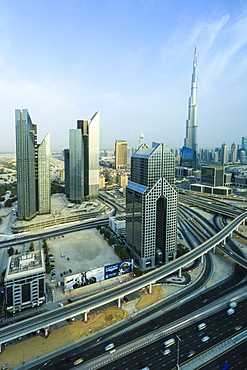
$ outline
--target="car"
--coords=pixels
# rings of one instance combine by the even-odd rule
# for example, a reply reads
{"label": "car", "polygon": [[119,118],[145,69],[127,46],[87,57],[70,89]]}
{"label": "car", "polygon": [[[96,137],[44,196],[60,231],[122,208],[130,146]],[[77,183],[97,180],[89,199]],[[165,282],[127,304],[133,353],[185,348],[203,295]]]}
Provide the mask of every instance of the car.
{"label": "car", "polygon": [[53,268],[56,266],[53,264],[50,265],[52,269]]}
{"label": "car", "polygon": [[64,282],[61,282],[61,286],[64,286]]}
{"label": "car", "polygon": [[70,273],[68,272],[70,271],[66,271],[66,274]]}
{"label": "car", "polygon": [[194,355],[195,355],[196,352],[194,350],[190,350],[187,356],[188,358]]}
{"label": "car", "polygon": [[201,338],[202,343],[203,342],[206,342],[210,339],[209,336],[205,336]]}
{"label": "car", "polygon": [[197,335],[199,336],[197,337],[201,337],[205,335],[205,332],[203,331],[199,331]]}
{"label": "car", "polygon": [[66,275],[66,271],[64,271],[63,274]]}
{"label": "car", "polygon": [[58,306],[61,307],[65,306],[64,305],[62,302],[58,302]]}
{"label": "car", "polygon": [[169,349],[164,350],[162,353],[164,354],[162,355],[167,355],[171,353],[171,350]]}
{"label": "car", "polygon": [[234,329],[237,331],[242,329],[242,325],[237,325],[239,326],[235,326]]}
{"label": "car", "polygon": [[69,269],[69,273],[72,273],[72,271],[73,270]]}
{"label": "car", "polygon": [[60,273],[60,276],[63,277],[63,273]]}
{"label": "car", "polygon": [[67,258],[68,262],[70,259],[68,256]]}
{"label": "car", "polygon": [[74,301],[72,299],[68,299],[68,303],[72,303]]}
{"label": "car", "polygon": [[205,303],[209,300],[207,299],[205,299],[201,302],[204,303]]}
{"label": "car", "polygon": [[18,340],[21,341],[22,340],[22,336],[18,337]]}
{"label": "car", "polygon": [[74,364],[75,366],[80,364],[84,361],[82,360],[84,359],[80,358],[76,360],[75,360],[73,364]]}
{"label": "car", "polygon": [[75,320],[75,318],[73,316],[72,318],[68,318],[67,320],[70,324],[70,322],[74,322]]}

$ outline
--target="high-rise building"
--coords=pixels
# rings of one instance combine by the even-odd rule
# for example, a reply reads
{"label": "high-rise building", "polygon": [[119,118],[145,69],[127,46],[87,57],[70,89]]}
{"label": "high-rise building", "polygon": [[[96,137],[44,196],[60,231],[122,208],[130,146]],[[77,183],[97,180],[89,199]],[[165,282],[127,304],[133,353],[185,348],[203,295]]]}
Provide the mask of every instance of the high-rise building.
{"label": "high-rise building", "polygon": [[65,193],[69,198],[70,190],[70,175],[69,158],[69,149],[64,149],[64,161],[65,179]]}
{"label": "high-rise building", "polygon": [[[31,118],[27,109],[16,109],[15,113],[16,131],[16,152],[17,174],[17,186],[18,208],[18,218],[21,220],[29,220],[39,213],[49,213],[51,209],[50,206],[50,170],[49,166],[50,156],[50,142],[49,133],[39,146],[37,143],[37,126],[33,124]],[[41,198],[46,197],[46,199]]]}
{"label": "high-rise building", "polygon": [[223,165],[225,165],[228,161],[228,148],[226,144],[227,143],[223,143],[221,147],[220,156],[222,166]]}
{"label": "high-rise building", "polygon": [[[198,154],[198,140],[197,138],[198,134],[197,115],[198,111],[197,98],[198,83],[197,68],[197,59],[196,50],[195,48],[193,64],[193,69],[191,87],[191,95],[189,99],[188,115],[188,119],[186,121],[186,136],[184,140],[184,147],[194,150],[194,155],[192,159],[190,159],[190,165],[194,170],[197,168]],[[187,151],[182,149],[182,153],[185,157],[188,152],[190,157],[192,155]],[[180,165],[183,165],[182,160]],[[188,158],[184,158],[185,160]],[[188,166],[188,162],[186,165]]]}
{"label": "high-rise building", "polygon": [[177,207],[178,201],[177,190],[174,184],[175,178],[175,159],[173,155],[165,144],[153,143],[152,148],[144,144],[131,156],[131,179],[126,188],[126,241],[129,247],[131,256],[137,265],[144,270],[156,266],[157,263],[165,263],[174,258],[176,250],[177,216]]}
{"label": "high-rise building", "polygon": [[220,186],[224,186],[224,167],[214,166],[202,166],[201,169],[201,184],[214,187]]}
{"label": "high-rise building", "polygon": [[127,167],[128,155],[128,146],[127,141],[123,140],[120,140],[116,139],[115,144],[115,168],[118,169],[123,169]]}
{"label": "high-rise building", "polygon": [[138,147],[143,144],[144,144],[144,136],[142,132],[140,134],[139,142],[139,146]]}
{"label": "high-rise building", "polygon": [[93,199],[98,197],[99,183],[99,131],[100,113],[96,112],[90,120],[77,120],[77,130],[70,129],[70,144],[69,153],[65,152],[65,159],[70,160],[65,167],[66,177],[69,169],[69,190],[69,196],[70,200],[80,203],[81,201]]}
{"label": "high-rise building", "polygon": [[245,155],[247,155],[247,137],[242,137],[242,148],[245,152]]}
{"label": "high-rise building", "polygon": [[237,158],[237,146],[235,142],[233,142],[231,146],[231,162],[234,163],[236,162]]}
{"label": "high-rise building", "polygon": [[38,210],[39,214],[45,214],[50,212],[51,208],[51,198],[50,175],[50,134],[49,132],[38,147]]}
{"label": "high-rise building", "polygon": [[70,164],[69,162],[70,178],[70,201],[77,203],[81,203],[84,198],[84,151],[81,130],[79,129],[69,129],[69,156]]}

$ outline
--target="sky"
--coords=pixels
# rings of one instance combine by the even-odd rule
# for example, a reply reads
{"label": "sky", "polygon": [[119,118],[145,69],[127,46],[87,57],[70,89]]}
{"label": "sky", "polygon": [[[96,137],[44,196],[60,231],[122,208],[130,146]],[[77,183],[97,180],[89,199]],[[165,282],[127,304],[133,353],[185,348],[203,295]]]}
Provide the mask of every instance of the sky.
{"label": "sky", "polygon": [[78,119],[89,119],[100,110],[100,149],[114,149],[115,139],[127,140],[130,148],[137,147],[141,131],[148,145],[155,141],[164,143],[170,148],[183,147],[190,92],[194,50],[196,45],[198,70],[198,148],[217,148],[224,142],[230,147],[233,142],[240,144],[242,136],[247,136],[247,0],[68,0],[0,0],[0,125],[1,131],[0,152],[15,151],[15,109],[28,109],[33,122],[38,124],[38,143],[49,131],[51,135],[51,150],[57,150],[68,147],[69,129],[74,129]]}

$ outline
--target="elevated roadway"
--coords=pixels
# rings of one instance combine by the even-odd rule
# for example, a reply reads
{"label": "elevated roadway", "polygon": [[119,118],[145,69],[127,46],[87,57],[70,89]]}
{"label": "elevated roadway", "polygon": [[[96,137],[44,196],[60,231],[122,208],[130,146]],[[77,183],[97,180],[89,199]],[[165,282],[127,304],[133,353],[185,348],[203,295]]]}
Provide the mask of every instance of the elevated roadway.
{"label": "elevated roadway", "polygon": [[[42,314],[36,317],[28,319],[23,322],[13,324],[9,326],[0,329],[0,343],[10,341],[19,336],[24,335],[36,330],[56,324],[72,316],[85,313],[85,315],[93,309],[118,299],[120,307],[120,299],[124,296],[144,287],[145,286],[149,286],[151,291],[151,285],[158,280],[171,274],[179,270],[184,266],[191,263],[196,259],[199,258],[212,249],[217,245],[225,240],[240,224],[244,222],[247,216],[247,211],[246,213],[241,214],[222,230],[210,239],[178,259],[169,263],[169,264],[140,277],[116,287],[87,298],[82,299],[69,305],[50,312]],[[246,269],[247,265],[241,265]]]}

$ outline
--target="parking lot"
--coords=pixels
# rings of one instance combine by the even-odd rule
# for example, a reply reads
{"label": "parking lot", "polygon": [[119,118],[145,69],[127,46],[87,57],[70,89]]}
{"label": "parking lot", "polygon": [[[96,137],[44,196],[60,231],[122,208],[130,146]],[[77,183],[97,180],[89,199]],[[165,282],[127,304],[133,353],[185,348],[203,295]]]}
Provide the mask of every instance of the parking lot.
{"label": "parking lot", "polygon": [[[113,248],[105,241],[103,236],[95,229],[89,229],[87,230],[80,231],[73,233],[65,234],[59,237],[51,238],[47,240],[49,251],[51,264],[54,274],[47,275],[47,280],[48,290],[54,290],[54,300],[61,300],[64,298],[63,285],[64,277],[70,275],[82,272],[108,264],[120,262],[120,258],[115,253]],[[79,292],[74,291],[76,295]],[[58,284],[60,287],[55,288]]]}

